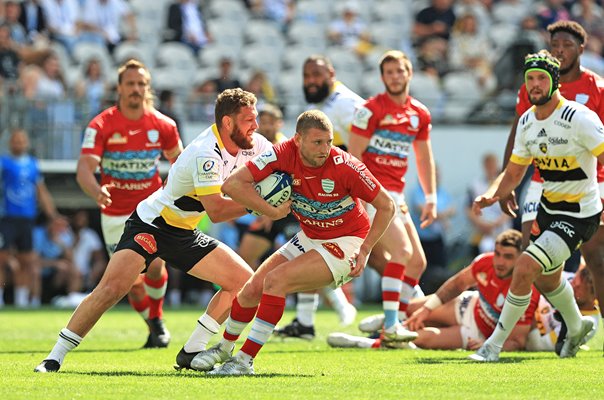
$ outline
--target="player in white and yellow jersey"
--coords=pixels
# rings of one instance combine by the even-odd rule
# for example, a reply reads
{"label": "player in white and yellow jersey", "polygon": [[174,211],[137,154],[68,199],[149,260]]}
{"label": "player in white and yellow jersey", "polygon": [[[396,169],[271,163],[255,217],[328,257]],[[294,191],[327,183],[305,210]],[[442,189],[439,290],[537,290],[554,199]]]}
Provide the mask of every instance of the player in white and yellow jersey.
{"label": "player in white and yellow jersey", "polygon": [[[53,372],[58,371],[67,352],[76,347],[104,313],[126,294],[139,274],[156,258],[160,258],[193,276],[219,285],[221,289],[210,302],[205,314],[200,317],[195,330],[177,357],[178,368],[189,368],[191,359],[204,348],[212,335],[218,332],[221,323],[226,319],[233,299],[252,273],[251,268],[230,248],[196,229],[197,224],[205,211],[213,222],[227,221],[246,214],[245,207],[221,195],[221,184],[233,169],[269,149],[270,143],[255,132],[257,125],[256,97],[251,93],[238,89],[228,89],[218,96],[215,108],[216,124],[206,130],[186,148],[171,168],[165,185],[139,204],[136,210],[128,220],[123,234],[99,284],[83,301],[72,316],[66,328],[61,330],[58,341],[49,355],[34,371],[39,372]],[[275,209],[280,219],[289,213],[289,202]]]}
{"label": "player in white and yellow jersey", "polygon": [[[525,79],[528,95],[533,106],[520,117],[513,153],[501,179],[474,201],[473,211],[480,215],[480,210],[506,198],[520,182],[533,159],[544,180],[543,193],[536,219],[531,229],[531,242],[517,261],[511,285],[495,331],[471,359],[478,361],[498,361],[501,348],[509,333],[529,304],[532,282],[559,312],[567,325],[568,333],[559,355],[563,358],[575,356],[584,338],[592,330],[593,322],[590,318],[583,317],[573,299],[573,289],[561,276],[564,263],[573,251],[591,238],[598,228],[602,211],[602,205],[596,177],[596,161],[604,162],[604,127],[596,114],[581,104],[564,99],[558,89],[559,84],[560,62],[544,50],[535,54],[529,54],[525,60]],[[514,213],[509,202],[507,212]]]}

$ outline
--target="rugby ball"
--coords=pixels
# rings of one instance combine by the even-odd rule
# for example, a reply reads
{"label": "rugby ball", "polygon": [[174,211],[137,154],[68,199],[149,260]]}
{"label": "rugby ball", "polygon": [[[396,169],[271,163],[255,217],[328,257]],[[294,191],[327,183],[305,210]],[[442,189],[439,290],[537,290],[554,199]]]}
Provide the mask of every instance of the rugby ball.
{"label": "rugby ball", "polygon": [[[278,206],[284,202],[290,199],[292,191],[292,179],[290,175],[280,171],[275,171],[260,182],[255,183],[255,189],[260,196],[270,204],[274,206]],[[247,209],[251,214],[257,216],[261,215],[259,212]]]}

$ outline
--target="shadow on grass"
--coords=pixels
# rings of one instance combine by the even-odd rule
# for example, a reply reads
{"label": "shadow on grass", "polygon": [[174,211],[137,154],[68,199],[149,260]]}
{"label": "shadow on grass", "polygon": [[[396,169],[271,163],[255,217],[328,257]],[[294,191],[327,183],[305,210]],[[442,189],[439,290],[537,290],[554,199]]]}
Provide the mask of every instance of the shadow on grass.
{"label": "shadow on grass", "polygon": [[92,376],[114,377],[127,376],[154,377],[164,377],[179,376],[185,379],[218,379],[238,377],[263,378],[273,378],[277,377],[288,378],[316,378],[316,375],[306,374],[296,374],[274,373],[238,376],[216,376],[208,375],[204,373],[191,371],[187,372],[170,371],[162,372],[136,371],[91,371],[87,372],[81,371],[60,371],[61,374],[71,375]]}
{"label": "shadow on grass", "polygon": [[[124,349],[78,349],[76,353],[123,353],[141,351],[147,350],[149,349],[135,348],[128,348]],[[43,350],[16,350],[0,351],[0,354],[34,354],[38,353],[43,354],[48,354],[50,348],[46,348]]]}
{"label": "shadow on grass", "polygon": [[506,357],[500,358],[499,362],[482,363],[471,360],[465,358],[443,357],[427,357],[425,358],[418,358],[414,360],[410,360],[409,359],[410,363],[423,364],[485,364],[506,364],[519,363],[535,359],[538,359],[534,357]]}

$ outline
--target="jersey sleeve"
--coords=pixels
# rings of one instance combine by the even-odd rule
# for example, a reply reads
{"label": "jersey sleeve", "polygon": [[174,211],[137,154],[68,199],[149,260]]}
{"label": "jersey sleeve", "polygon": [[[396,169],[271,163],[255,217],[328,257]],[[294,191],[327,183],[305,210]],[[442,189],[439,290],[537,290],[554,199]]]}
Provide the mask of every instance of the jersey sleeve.
{"label": "jersey sleeve", "polygon": [[601,120],[596,113],[590,110],[586,110],[586,111],[578,115],[577,133],[583,146],[589,150],[595,157],[597,157],[604,152],[604,127]]}
{"label": "jersey sleeve", "polygon": [[422,140],[424,141],[429,139],[432,126],[431,121],[431,115],[427,108],[421,108],[420,111],[420,120],[422,124],[416,136],[416,140]]}
{"label": "jersey sleeve", "polygon": [[597,93],[598,103],[595,110],[594,110],[597,114],[600,120],[604,122],[604,79],[599,77],[597,77],[595,81],[595,89]]}
{"label": "jersey sleeve", "polygon": [[223,182],[222,175],[223,177],[222,170],[224,166],[221,158],[209,152],[201,156],[196,157],[195,162],[195,167],[193,171],[193,179],[195,194],[197,195],[204,196],[221,193],[221,187]]}
{"label": "jersey sleeve", "polygon": [[273,146],[245,164],[253,176],[255,182],[259,182],[276,170],[280,170],[281,160],[286,160],[288,159],[293,160],[293,155],[291,152],[290,146],[291,142],[287,141]]}
{"label": "jersey sleeve", "polygon": [[526,145],[522,128],[525,126],[521,121],[525,118],[520,118],[520,120],[516,130],[514,145],[510,161],[516,164],[523,165],[528,165],[532,162],[533,158],[530,152],[528,147]]}
{"label": "jersey sleeve", "polygon": [[84,135],[81,147],[81,153],[82,155],[86,154],[95,156],[101,158],[104,151],[105,143],[104,136],[102,130],[103,126],[103,122],[97,117],[91,121],[84,131]]}
{"label": "jersey sleeve", "polygon": [[356,109],[352,121],[351,132],[365,137],[367,138],[371,138],[376,128],[378,119],[374,109],[368,100],[368,102]]}
{"label": "jersey sleeve", "polygon": [[344,161],[344,166],[343,171],[350,193],[354,197],[359,198],[369,203],[373,201],[381,189],[381,185],[363,163],[354,158],[349,158]]}
{"label": "jersey sleeve", "polygon": [[522,84],[517,94],[516,105],[515,109],[516,111],[516,115],[520,116],[521,115],[525,113],[532,105],[528,99],[528,95],[525,84]]}
{"label": "jersey sleeve", "polygon": [[161,129],[160,133],[162,141],[162,150],[170,150],[174,148],[178,145],[178,141],[180,140],[180,136],[178,130],[174,121],[166,117],[161,123]]}

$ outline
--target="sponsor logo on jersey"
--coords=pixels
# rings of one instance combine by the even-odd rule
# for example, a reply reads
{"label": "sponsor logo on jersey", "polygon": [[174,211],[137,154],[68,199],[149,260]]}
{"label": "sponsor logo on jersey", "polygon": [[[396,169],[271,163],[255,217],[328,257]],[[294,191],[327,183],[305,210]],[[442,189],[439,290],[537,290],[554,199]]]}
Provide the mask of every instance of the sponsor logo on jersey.
{"label": "sponsor logo on jersey", "polygon": [[148,140],[152,143],[156,143],[159,139],[159,131],[157,130],[150,130],[148,131],[147,132],[147,136]]}
{"label": "sponsor logo on jersey", "polygon": [[252,150],[242,150],[241,153],[243,156],[254,156],[255,154],[256,153]]}
{"label": "sponsor logo on jersey", "polygon": [[580,93],[575,96],[575,101],[578,103],[585,105],[589,100],[589,95],[584,93]]}
{"label": "sponsor logo on jersey", "polygon": [[570,129],[571,127],[570,125],[565,123],[558,120],[555,120],[553,124],[564,128],[565,129]]}
{"label": "sponsor logo on jersey", "polygon": [[416,131],[419,126],[419,116],[415,115],[411,115],[409,118],[409,120],[411,127],[412,128]]}
{"label": "sponsor logo on jersey", "polygon": [[118,132],[116,132],[112,134],[112,136],[108,139],[107,143],[110,144],[125,144],[128,142],[128,138],[124,136],[123,136]]}
{"label": "sponsor logo on jersey", "polygon": [[134,236],[134,241],[142,247],[147,253],[151,254],[155,254],[157,251],[157,244],[155,239],[153,235],[148,233],[141,233]]}
{"label": "sponsor logo on jersey", "polygon": [[534,220],[531,227],[530,234],[533,236],[539,236],[541,232],[541,231],[538,224],[536,220]]}
{"label": "sponsor logo on jersey", "polygon": [[139,129],[135,129],[137,130],[128,130],[128,134],[131,136],[135,135],[141,132],[143,130]]}
{"label": "sponsor logo on jersey", "polygon": [[336,227],[343,224],[343,219],[338,219],[330,221],[319,221],[306,218],[301,220],[304,224],[321,228],[329,228]]}
{"label": "sponsor logo on jersey", "polygon": [[291,240],[291,244],[299,250],[300,252],[305,253],[305,249],[304,248],[301,244],[297,235],[297,233]]}
{"label": "sponsor logo on jersey", "polygon": [[546,152],[547,154],[547,144],[545,143],[540,143],[539,146],[540,151],[545,154]]}
{"label": "sponsor logo on jersey", "polygon": [[256,166],[259,170],[261,170],[265,168],[268,164],[277,160],[276,154],[273,149],[271,149],[261,154],[252,160],[252,161]]}
{"label": "sponsor logo on jersey", "polygon": [[554,137],[549,137],[548,139],[548,143],[551,145],[555,146],[558,145],[563,145],[568,144],[568,140],[564,138]]}
{"label": "sponsor logo on jersey", "polygon": [[547,137],[547,133],[546,133],[545,129],[542,128],[539,132],[537,136],[538,137]]}
{"label": "sponsor logo on jersey", "polygon": [[340,248],[338,244],[333,242],[324,242],[326,243],[322,243],[322,247],[335,257],[341,260],[345,259],[344,258],[344,251]]}
{"label": "sponsor logo on jersey", "polygon": [[529,123],[522,128],[522,132],[524,132],[528,130],[530,128],[531,128],[533,123],[531,122]]}
{"label": "sponsor logo on jersey", "polygon": [[340,155],[336,156],[334,156],[333,160],[335,165],[338,165],[343,163],[344,161],[342,156]]}
{"label": "sponsor logo on jersey", "polygon": [[95,140],[97,132],[97,130],[93,128],[89,127],[88,126],[85,130],[82,145],[81,147],[84,149],[90,149],[94,148]]}
{"label": "sponsor logo on jersey", "polygon": [[408,160],[406,159],[393,158],[389,157],[381,156],[379,156],[375,158],[376,163],[381,165],[394,167],[397,168],[406,168],[408,164]]}
{"label": "sponsor logo on jersey", "polygon": [[218,163],[215,159],[211,159],[203,157],[197,157],[197,178],[199,182],[220,180],[219,179]]}
{"label": "sponsor logo on jersey", "polygon": [[555,229],[563,231],[567,236],[571,238],[573,237],[575,233],[574,228],[570,223],[563,221],[555,221],[550,224],[550,229],[554,230]]}
{"label": "sponsor logo on jersey", "polygon": [[364,183],[373,191],[376,187],[376,183],[366,174],[364,170],[362,170],[355,164],[349,161],[346,161],[345,165],[349,166],[351,168],[356,172],[358,173]]}
{"label": "sponsor logo on jersey", "polygon": [[150,181],[142,182],[128,182],[116,181],[112,181],[112,182],[115,187],[115,189],[135,191],[139,191],[146,190],[150,188],[151,188],[154,183],[155,182]]}
{"label": "sponsor logo on jersey", "polygon": [[360,107],[355,111],[352,123],[352,125],[364,130],[368,128],[368,124],[370,119],[373,114],[368,108],[364,107]]}
{"label": "sponsor logo on jersey", "polygon": [[[557,157],[554,156],[550,157],[535,157],[535,162],[537,167],[542,170],[567,170],[580,168],[580,165],[575,157],[567,157],[561,156]],[[544,143],[543,146],[547,146]]]}
{"label": "sponsor logo on jersey", "polygon": [[329,179],[322,179],[321,181],[321,185],[324,192],[327,193],[332,193],[335,187],[335,183],[333,180]]}

